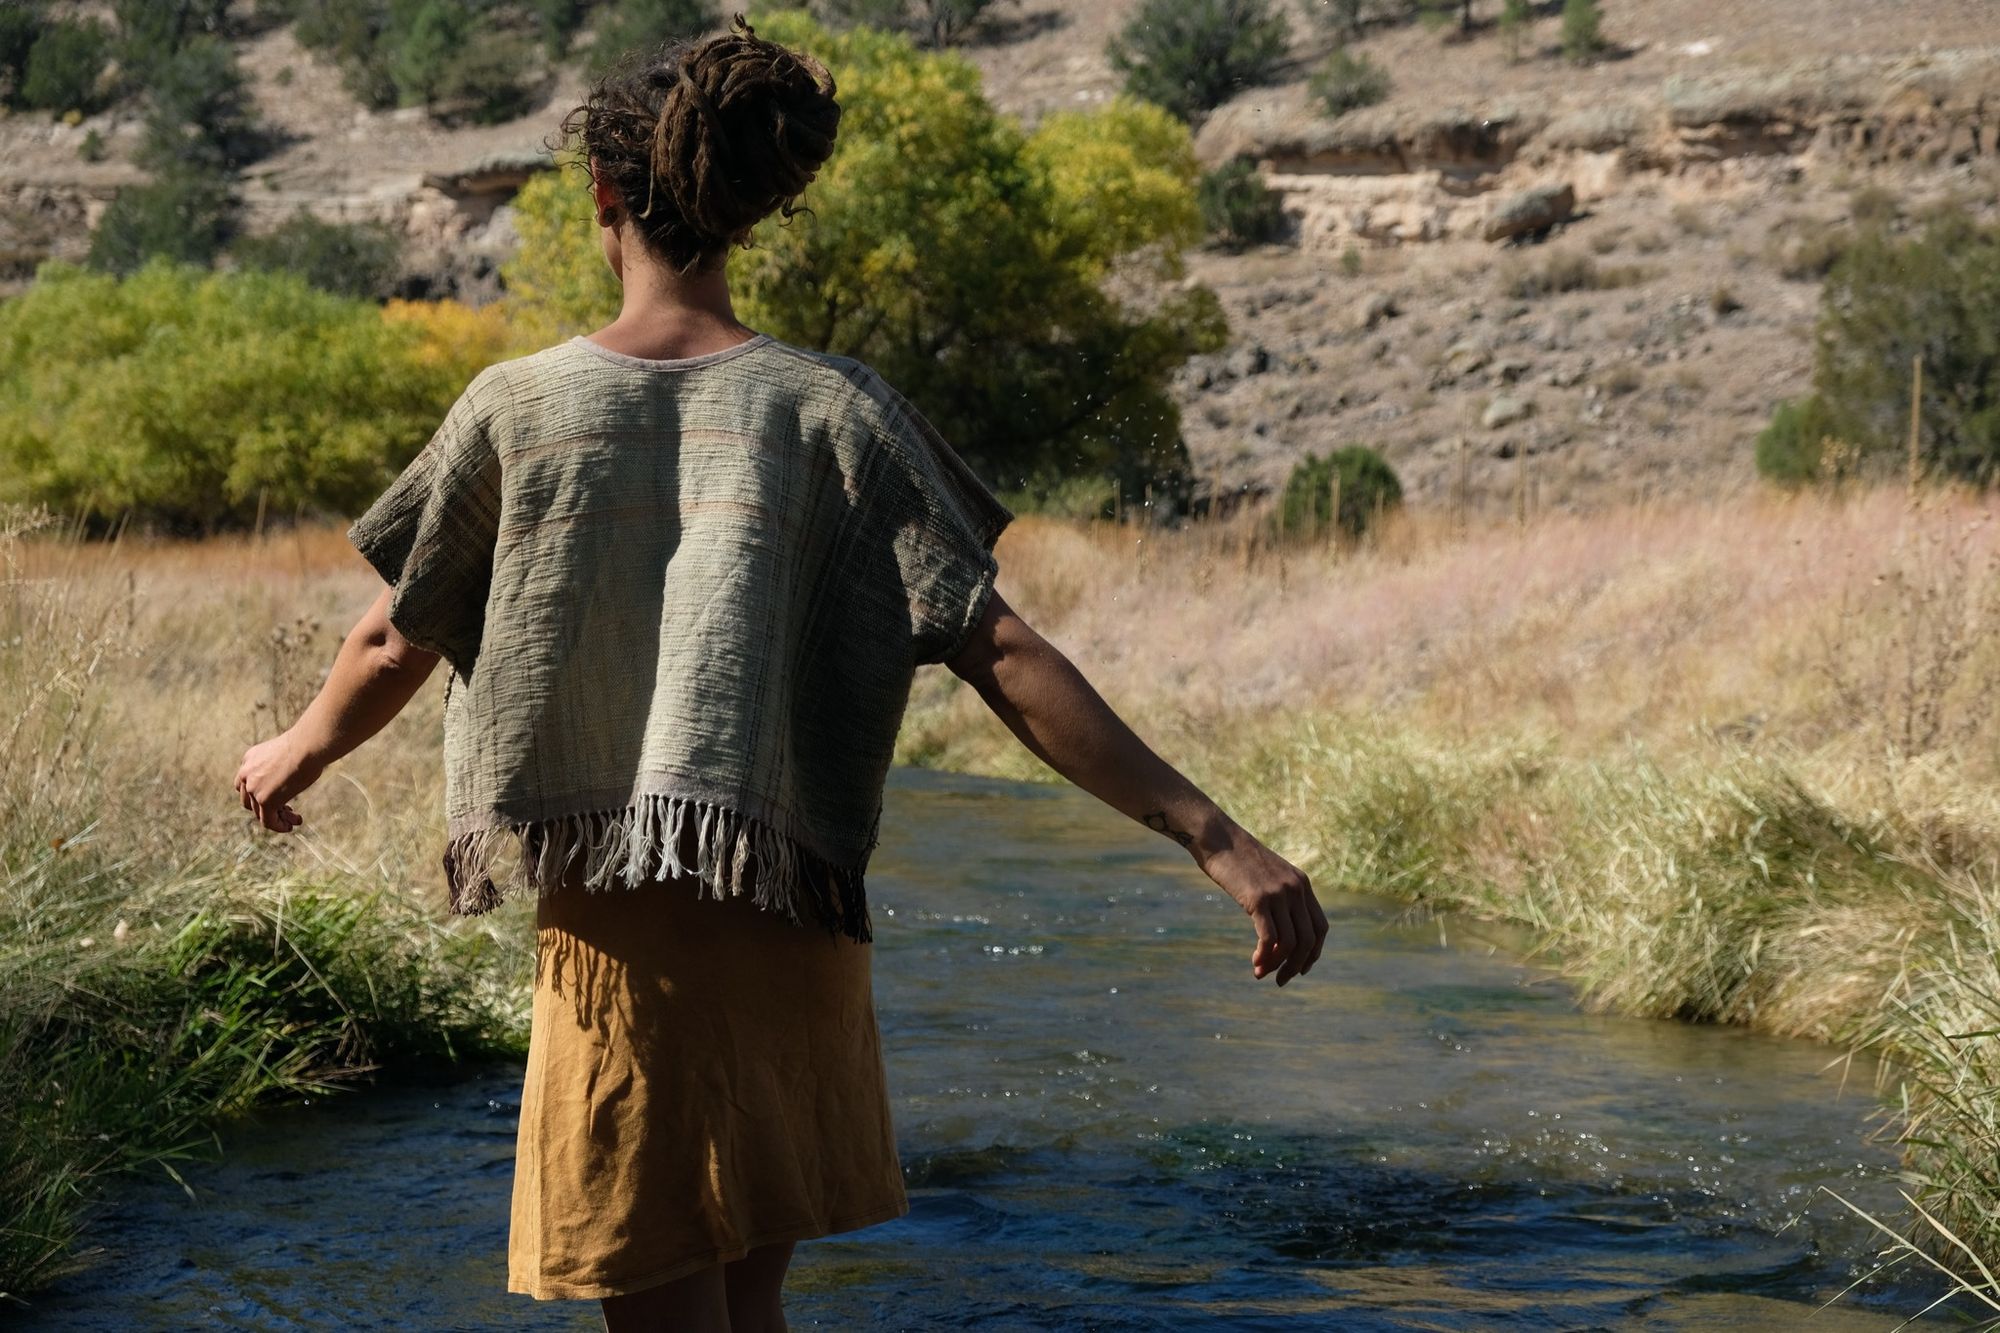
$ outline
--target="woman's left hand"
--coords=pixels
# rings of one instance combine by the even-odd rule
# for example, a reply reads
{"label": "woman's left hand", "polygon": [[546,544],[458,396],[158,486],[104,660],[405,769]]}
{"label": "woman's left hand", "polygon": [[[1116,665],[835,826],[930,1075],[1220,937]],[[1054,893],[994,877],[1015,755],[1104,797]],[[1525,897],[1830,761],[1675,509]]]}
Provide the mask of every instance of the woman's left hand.
{"label": "woman's left hand", "polygon": [[234,783],[245,809],[255,814],[266,829],[280,833],[292,831],[302,823],[302,818],[289,803],[318,779],[324,767],[304,750],[290,731],[251,747],[244,756]]}

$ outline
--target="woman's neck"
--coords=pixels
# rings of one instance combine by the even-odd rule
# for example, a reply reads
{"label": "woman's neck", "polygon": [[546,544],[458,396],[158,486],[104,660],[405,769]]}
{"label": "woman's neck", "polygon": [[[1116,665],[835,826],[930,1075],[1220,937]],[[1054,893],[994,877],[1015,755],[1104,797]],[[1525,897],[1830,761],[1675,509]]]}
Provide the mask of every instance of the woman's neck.
{"label": "woman's neck", "polygon": [[675,359],[698,356],[740,344],[757,333],[737,319],[732,306],[724,266],[683,276],[656,262],[622,264],[624,298],[619,316],[610,324],[589,335],[592,340],[615,351],[650,359]]}

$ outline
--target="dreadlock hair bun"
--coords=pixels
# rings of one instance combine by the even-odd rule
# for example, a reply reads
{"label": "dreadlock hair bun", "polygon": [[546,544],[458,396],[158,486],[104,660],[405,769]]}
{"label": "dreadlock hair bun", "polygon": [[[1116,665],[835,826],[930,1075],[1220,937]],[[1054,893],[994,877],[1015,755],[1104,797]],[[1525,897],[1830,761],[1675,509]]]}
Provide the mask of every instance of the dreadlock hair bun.
{"label": "dreadlock hair bun", "polygon": [[735,245],[747,245],[753,226],[776,209],[788,219],[801,210],[794,202],[831,154],[841,114],[832,74],[815,58],[758,37],[742,13],[736,13],[727,32],[626,53],[592,86],[584,103],[568,113],[550,147],[580,146],[594,160],[598,177],[615,187],[647,246],[683,273],[719,258]]}

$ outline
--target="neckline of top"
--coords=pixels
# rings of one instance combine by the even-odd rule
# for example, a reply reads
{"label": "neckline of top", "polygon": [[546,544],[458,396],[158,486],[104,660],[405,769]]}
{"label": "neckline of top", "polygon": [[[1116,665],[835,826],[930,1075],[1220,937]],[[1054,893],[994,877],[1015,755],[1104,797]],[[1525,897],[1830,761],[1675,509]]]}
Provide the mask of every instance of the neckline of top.
{"label": "neckline of top", "polygon": [[571,342],[612,363],[641,369],[671,371],[700,367],[735,357],[772,341],[771,334],[759,332],[747,340],[719,350],[690,357],[665,359],[643,358],[608,348],[581,334],[572,337]]}

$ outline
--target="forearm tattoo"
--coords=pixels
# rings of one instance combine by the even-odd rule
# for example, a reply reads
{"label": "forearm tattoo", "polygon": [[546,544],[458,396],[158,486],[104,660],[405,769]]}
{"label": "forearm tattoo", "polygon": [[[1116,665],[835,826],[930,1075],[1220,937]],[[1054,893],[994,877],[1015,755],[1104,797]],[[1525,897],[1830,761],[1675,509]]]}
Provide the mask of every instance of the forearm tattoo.
{"label": "forearm tattoo", "polygon": [[1151,812],[1142,818],[1147,827],[1163,833],[1172,838],[1185,848],[1191,850],[1195,839],[1192,833],[1171,826],[1164,811]]}

